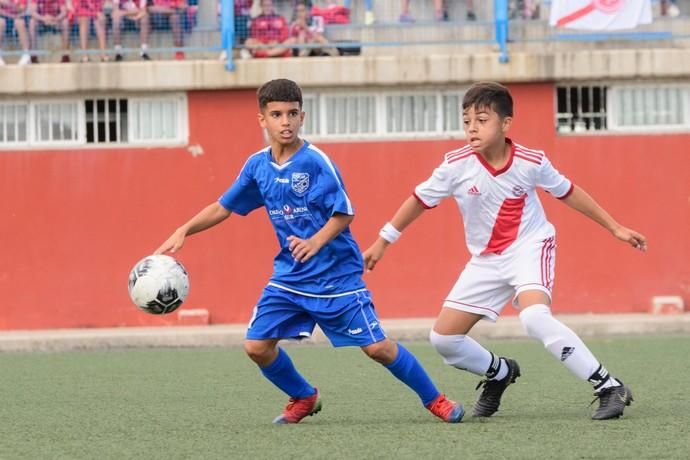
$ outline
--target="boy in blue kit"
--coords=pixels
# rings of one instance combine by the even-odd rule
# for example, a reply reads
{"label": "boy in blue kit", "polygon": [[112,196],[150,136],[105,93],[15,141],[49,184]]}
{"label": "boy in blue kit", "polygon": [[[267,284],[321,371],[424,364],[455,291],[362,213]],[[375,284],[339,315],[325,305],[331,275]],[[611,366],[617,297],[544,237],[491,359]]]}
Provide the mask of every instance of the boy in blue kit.
{"label": "boy in blue kit", "polygon": [[462,419],[465,409],[439,392],[417,359],[402,346],[388,339],[380,325],[369,292],[361,278],[364,261],[348,227],[355,213],[337,168],[323,152],[298,136],[304,118],[301,89],[295,82],[278,78],[265,84],[258,90],[259,124],[268,134],[270,146],[250,156],[234,183],[221,197],[179,228],[155,252],[175,252],[182,247],[186,236],[205,230],[223,221],[233,213],[243,216],[260,207],[265,208],[276,233],[280,250],[274,261],[274,271],[256,306],[246,334],[245,351],[258,366],[265,377],[290,397],[289,403],[274,422],[278,424],[295,423],[320,411],[322,407],[318,391],[296,369],[284,349],[277,346],[280,339],[309,337],[317,323],[334,346],[358,346],[371,358],[385,366],[392,374],[416,392],[425,407],[445,422],[456,423]]}

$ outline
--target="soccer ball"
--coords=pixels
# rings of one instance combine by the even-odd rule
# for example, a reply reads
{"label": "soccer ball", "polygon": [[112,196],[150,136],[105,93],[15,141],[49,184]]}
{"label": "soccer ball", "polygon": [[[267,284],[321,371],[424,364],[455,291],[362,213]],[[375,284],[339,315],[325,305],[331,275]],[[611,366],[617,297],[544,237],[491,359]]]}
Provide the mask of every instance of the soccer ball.
{"label": "soccer ball", "polygon": [[173,312],[183,303],[189,293],[189,281],[187,272],[181,263],[171,256],[165,255],[151,255],[137,262],[129,274],[128,288],[131,299],[138,308],[147,313],[160,315]]}

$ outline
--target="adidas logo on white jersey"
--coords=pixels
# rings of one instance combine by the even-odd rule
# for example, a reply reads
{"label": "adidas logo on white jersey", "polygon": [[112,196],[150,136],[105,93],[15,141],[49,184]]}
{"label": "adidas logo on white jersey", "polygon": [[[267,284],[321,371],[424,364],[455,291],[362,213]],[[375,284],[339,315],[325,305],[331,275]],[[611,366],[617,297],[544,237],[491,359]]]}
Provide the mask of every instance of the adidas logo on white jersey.
{"label": "adidas logo on white jersey", "polygon": [[467,191],[468,195],[473,195],[477,196],[482,194],[481,193],[475,184]]}

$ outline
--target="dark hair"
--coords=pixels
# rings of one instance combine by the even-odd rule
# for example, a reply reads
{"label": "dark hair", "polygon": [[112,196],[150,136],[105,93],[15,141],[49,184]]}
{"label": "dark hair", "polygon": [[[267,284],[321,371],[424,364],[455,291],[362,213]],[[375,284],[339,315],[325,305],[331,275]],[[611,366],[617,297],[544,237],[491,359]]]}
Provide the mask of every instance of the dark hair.
{"label": "dark hair", "polygon": [[301,89],[294,81],[286,79],[274,79],[261,86],[257,92],[257,97],[260,109],[263,110],[271,102],[298,102],[301,110],[303,102]]}
{"label": "dark hair", "polygon": [[471,107],[476,109],[483,108],[489,108],[496,112],[502,118],[513,116],[513,100],[507,88],[499,83],[486,81],[488,82],[479,82],[472,85],[467,91],[464,96],[462,105],[463,111]]}

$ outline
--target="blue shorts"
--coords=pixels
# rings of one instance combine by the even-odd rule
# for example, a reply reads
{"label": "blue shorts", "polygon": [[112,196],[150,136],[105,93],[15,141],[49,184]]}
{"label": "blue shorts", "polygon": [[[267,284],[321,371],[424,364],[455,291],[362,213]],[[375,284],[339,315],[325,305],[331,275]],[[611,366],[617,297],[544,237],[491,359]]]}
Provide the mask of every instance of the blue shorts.
{"label": "blue shorts", "polygon": [[335,347],[350,346],[362,347],[384,340],[386,337],[378,319],[368,289],[338,297],[323,298],[300,295],[267,285],[255,309],[246,334],[246,339],[252,340],[275,339],[298,339],[310,337],[317,323]]}

